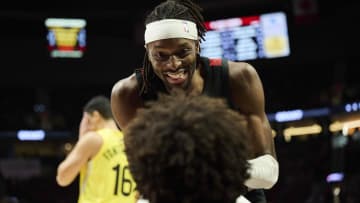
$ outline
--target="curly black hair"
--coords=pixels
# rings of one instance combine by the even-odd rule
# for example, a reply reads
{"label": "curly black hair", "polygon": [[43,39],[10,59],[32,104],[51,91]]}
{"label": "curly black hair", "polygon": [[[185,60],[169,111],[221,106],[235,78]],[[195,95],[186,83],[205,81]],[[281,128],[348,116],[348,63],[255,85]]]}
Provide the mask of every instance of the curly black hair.
{"label": "curly black hair", "polygon": [[[206,28],[204,24],[204,18],[201,13],[203,9],[198,5],[194,3],[190,0],[167,0],[154,8],[148,15],[145,20],[145,25],[146,25],[152,22],[164,19],[178,19],[187,20],[195,23],[198,30],[199,42],[203,41],[206,32]],[[140,94],[144,94],[150,91],[150,81],[154,76],[154,74],[151,63],[148,58],[148,54],[146,50],[143,61],[144,74],[143,78],[144,80],[140,90]]]}
{"label": "curly black hair", "polygon": [[160,95],[158,100],[147,103],[146,107],[139,110],[136,118],[124,129],[125,149],[128,158],[130,170],[137,184],[138,190],[151,203],[234,203],[237,197],[246,193],[244,182],[249,176],[248,172],[249,166],[247,161],[248,153],[248,140],[246,132],[246,122],[240,114],[230,109],[224,100],[219,98],[211,98],[205,95],[195,96],[187,96],[183,95]]}

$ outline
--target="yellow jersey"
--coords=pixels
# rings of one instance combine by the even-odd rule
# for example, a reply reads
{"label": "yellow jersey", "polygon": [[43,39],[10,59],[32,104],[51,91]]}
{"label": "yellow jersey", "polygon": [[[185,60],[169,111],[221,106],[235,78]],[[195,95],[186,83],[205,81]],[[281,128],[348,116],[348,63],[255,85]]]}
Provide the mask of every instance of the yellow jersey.
{"label": "yellow jersey", "polygon": [[114,129],[102,129],[96,132],[102,137],[103,143],[99,151],[80,171],[80,186],[78,203],[136,203],[136,185],[130,173],[124,147],[123,135],[121,131]]}

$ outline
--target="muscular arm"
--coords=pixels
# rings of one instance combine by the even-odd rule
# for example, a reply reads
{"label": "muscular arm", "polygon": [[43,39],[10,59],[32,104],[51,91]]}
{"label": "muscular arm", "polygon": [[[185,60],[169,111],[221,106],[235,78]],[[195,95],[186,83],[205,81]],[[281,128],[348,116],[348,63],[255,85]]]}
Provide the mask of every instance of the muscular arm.
{"label": "muscular arm", "polygon": [[259,76],[253,67],[246,63],[239,63],[229,62],[230,85],[233,104],[247,119],[247,124],[249,139],[251,141],[252,155],[249,161],[251,168],[249,171],[250,177],[245,183],[246,186],[253,189],[260,188],[270,189],[275,185],[278,179],[279,168],[275,152],[274,141],[272,137],[271,128],[265,112],[264,95],[263,88]]}
{"label": "muscular arm", "polygon": [[75,178],[78,174],[80,170],[99,150],[102,144],[102,139],[99,135],[94,132],[89,132],[81,137],[76,144],[74,148],[66,158],[66,159],[59,164],[57,171],[56,182],[61,186],[67,186],[72,183]]}
{"label": "muscular arm", "polygon": [[272,137],[271,128],[265,112],[264,92],[261,81],[256,71],[250,64],[239,62],[240,63],[233,62],[229,62],[229,66],[230,84],[231,94],[233,103],[238,110],[247,118],[249,135],[252,142],[253,152],[254,157],[266,154],[270,154],[274,157],[276,157],[274,142]]}
{"label": "muscular arm", "polygon": [[141,97],[139,96],[138,85],[135,75],[134,74],[124,79],[120,80],[113,86],[111,94],[111,106],[112,112],[116,121],[118,125],[121,129],[125,128],[128,123],[135,117],[136,112],[138,108],[144,106]]}

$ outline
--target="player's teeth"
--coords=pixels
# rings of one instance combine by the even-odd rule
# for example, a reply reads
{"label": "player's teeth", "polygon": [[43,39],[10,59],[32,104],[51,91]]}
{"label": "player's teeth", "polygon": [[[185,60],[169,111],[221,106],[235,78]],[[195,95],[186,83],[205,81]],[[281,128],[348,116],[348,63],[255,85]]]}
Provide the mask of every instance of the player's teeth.
{"label": "player's teeth", "polygon": [[178,73],[168,73],[167,75],[172,78],[184,78],[185,76],[184,72],[180,72]]}
{"label": "player's teeth", "polygon": [[185,76],[185,70],[183,69],[179,69],[178,71],[174,72],[167,72],[167,74],[169,77],[176,78],[184,78]]}

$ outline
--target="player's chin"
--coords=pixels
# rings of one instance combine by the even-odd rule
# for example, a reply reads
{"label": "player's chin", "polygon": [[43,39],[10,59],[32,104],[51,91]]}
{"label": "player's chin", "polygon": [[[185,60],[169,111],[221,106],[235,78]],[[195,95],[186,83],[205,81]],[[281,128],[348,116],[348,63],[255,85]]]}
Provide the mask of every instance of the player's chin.
{"label": "player's chin", "polygon": [[168,88],[168,90],[173,91],[186,91],[186,90],[188,86],[188,82],[189,81],[185,80],[181,82],[171,83],[166,82],[168,83],[166,84]]}

